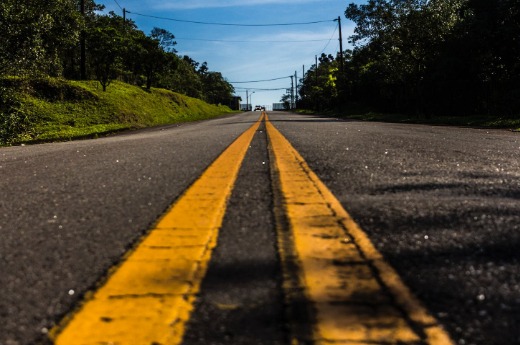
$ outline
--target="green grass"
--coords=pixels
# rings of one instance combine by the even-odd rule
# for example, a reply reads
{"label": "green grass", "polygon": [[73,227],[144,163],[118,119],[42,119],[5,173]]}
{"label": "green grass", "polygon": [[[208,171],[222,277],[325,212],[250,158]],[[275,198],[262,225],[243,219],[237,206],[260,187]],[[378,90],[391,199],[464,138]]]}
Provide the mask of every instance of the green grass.
{"label": "green grass", "polygon": [[367,113],[369,114],[355,115],[346,115],[345,118],[356,119],[366,121],[375,121],[399,123],[411,123],[420,124],[443,125],[477,127],[496,128],[502,128],[515,129],[520,127],[520,117],[515,118],[486,116],[442,116],[422,117],[397,114],[387,114]]}
{"label": "green grass", "polygon": [[4,78],[0,82],[15,90],[19,104],[18,113],[25,115],[28,121],[21,129],[14,133],[8,143],[13,144],[52,141],[70,140],[76,138],[95,137],[118,131],[207,119],[233,112],[226,106],[211,105],[202,101],[162,89],[154,89],[147,91],[139,87],[115,81],[104,92],[96,81],[68,81],[57,79],[24,80],[15,78]]}
{"label": "green grass", "polygon": [[[441,125],[474,127],[497,128],[501,128],[510,129],[516,131],[520,131],[520,116],[512,117],[498,117],[482,115],[480,116],[433,116],[429,117],[398,114],[387,114],[371,112],[325,112],[324,115],[351,119],[355,120],[381,122],[399,123],[420,124]],[[312,111],[299,110],[300,113],[315,114],[318,112]]]}

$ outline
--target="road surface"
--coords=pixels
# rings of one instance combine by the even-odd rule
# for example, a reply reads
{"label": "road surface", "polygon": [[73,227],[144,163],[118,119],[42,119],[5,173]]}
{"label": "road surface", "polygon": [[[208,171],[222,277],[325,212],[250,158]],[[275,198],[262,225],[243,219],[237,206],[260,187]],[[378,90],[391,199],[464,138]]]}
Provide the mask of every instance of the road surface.
{"label": "road surface", "polygon": [[[150,237],[176,225],[161,227],[175,209],[183,201],[203,205],[205,199],[184,198],[215,163],[218,172],[229,173],[229,181],[217,195],[224,195],[206,243],[191,272],[201,279],[189,281],[191,305],[179,324],[183,344],[289,344],[292,338],[304,343],[320,342],[329,336],[346,344],[353,341],[428,343],[430,329],[445,333],[455,344],[514,344],[520,342],[520,138],[517,133],[495,130],[356,122],[315,116],[268,112],[268,124],[259,120],[260,113],[246,113],[203,122],[140,131],[94,140],[5,148],[0,148],[0,287],[0,344],[44,344],[59,340],[81,317],[82,310],[89,310],[88,301],[100,301],[103,289],[124,272]],[[333,260],[336,274],[328,275],[328,266],[312,259],[320,247],[320,241],[331,237],[346,245]],[[336,294],[343,295],[350,290],[349,300],[323,301],[320,288],[336,284],[339,273],[350,274]],[[218,160],[250,128],[251,137],[240,144],[235,154],[218,170]],[[324,222],[311,227],[331,233],[308,236],[307,229],[300,234],[295,230],[307,218]],[[321,213],[309,217],[319,206],[327,205],[340,229],[331,228]],[[359,323],[366,337],[351,327],[336,327],[329,322],[335,314],[338,324],[348,314],[347,325]],[[136,291],[116,294],[110,291],[108,300],[138,295]],[[437,326],[431,328],[416,317],[418,309],[426,313],[421,316]],[[219,175],[201,189],[217,186],[224,178]],[[309,180],[310,186],[291,186],[291,181]],[[330,305],[349,306],[349,311],[331,310]],[[307,191],[300,200],[292,192],[298,188]],[[344,221],[349,216],[359,225],[354,229]],[[113,327],[112,317],[101,317],[102,323]],[[298,219],[298,207],[312,205],[301,212],[304,218]],[[284,163],[297,169],[286,174]],[[198,218],[210,218],[208,208]],[[172,311],[181,303],[172,298]],[[134,276],[130,276],[132,285],[139,286]],[[146,248],[166,249],[158,245]]]}

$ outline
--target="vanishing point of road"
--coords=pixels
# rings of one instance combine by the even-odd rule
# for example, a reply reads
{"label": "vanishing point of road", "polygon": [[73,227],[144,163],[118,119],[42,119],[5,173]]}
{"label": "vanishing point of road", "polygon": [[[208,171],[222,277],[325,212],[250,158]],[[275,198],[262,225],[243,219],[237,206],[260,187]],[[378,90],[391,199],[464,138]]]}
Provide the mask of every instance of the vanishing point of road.
{"label": "vanishing point of road", "polygon": [[520,136],[510,131],[432,126],[371,123],[279,112],[259,113],[250,112],[206,121],[131,132],[101,139],[5,148],[0,148],[0,345],[37,344],[288,344],[460,344],[507,345],[520,343]]}

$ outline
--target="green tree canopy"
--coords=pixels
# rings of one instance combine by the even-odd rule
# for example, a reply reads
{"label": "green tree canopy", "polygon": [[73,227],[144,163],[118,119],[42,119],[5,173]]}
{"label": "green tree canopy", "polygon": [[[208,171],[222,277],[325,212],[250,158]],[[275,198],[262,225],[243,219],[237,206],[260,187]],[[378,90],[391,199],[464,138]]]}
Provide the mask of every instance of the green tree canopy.
{"label": "green tree canopy", "polygon": [[82,21],[77,9],[76,0],[56,0],[51,2],[42,0],[1,0],[0,5],[0,74],[7,75],[60,75],[62,71],[61,56],[64,51],[77,43]]}
{"label": "green tree canopy", "polygon": [[[482,113],[511,116],[520,114],[520,0],[369,0],[363,4],[352,3],[345,9],[345,17],[356,24],[353,36],[349,38],[354,48],[352,52],[344,52],[343,75],[334,69],[338,59],[329,62],[320,60],[320,65],[311,67],[302,80],[301,97],[303,106],[316,108],[361,105],[384,112],[403,112],[429,116],[437,114],[473,114]],[[334,85],[334,74],[339,82]]]}

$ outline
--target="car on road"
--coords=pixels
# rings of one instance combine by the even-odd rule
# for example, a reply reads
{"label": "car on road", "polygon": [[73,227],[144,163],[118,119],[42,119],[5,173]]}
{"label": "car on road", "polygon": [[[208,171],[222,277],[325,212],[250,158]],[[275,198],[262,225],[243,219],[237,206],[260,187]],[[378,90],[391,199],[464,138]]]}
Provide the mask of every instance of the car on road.
{"label": "car on road", "polygon": [[261,111],[266,109],[264,108],[259,105],[257,105],[256,107],[255,105],[254,111],[258,111],[256,110]]}

